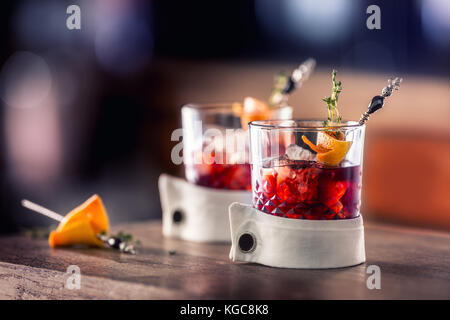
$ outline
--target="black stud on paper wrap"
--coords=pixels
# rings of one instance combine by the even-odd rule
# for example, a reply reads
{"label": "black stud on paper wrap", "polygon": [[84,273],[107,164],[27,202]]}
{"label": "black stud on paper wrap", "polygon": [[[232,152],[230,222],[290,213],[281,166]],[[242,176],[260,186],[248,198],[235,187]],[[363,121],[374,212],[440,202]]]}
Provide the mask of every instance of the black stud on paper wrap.
{"label": "black stud on paper wrap", "polygon": [[376,96],[372,98],[371,102],[368,107],[368,110],[364,113],[359,121],[359,124],[362,125],[368,120],[371,114],[372,114],[383,107],[385,98],[390,96],[393,92],[393,91],[398,90],[402,81],[402,78],[394,77],[396,78],[390,78],[388,81],[388,85],[382,90],[382,94]]}

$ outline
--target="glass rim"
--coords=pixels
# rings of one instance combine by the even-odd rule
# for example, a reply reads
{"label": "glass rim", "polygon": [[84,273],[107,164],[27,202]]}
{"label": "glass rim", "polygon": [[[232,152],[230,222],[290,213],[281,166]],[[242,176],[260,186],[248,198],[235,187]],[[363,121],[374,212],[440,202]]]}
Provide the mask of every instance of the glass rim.
{"label": "glass rim", "polygon": [[[198,110],[203,110],[207,111],[211,110],[228,109],[232,109],[233,104],[236,103],[241,103],[236,101],[234,102],[213,102],[197,103],[195,102],[189,103],[182,105],[182,109],[184,108],[188,108]],[[292,108],[291,106],[287,105],[283,106],[270,107],[270,109],[274,109],[277,110],[285,108]]]}
{"label": "glass rim", "polygon": [[[362,128],[365,127],[365,124],[361,124],[357,121],[350,120],[346,121],[343,121],[341,125],[335,126],[323,126],[323,120],[307,119],[290,119],[288,120],[257,120],[249,122],[249,129],[254,128],[262,129],[267,130],[285,130],[308,131],[323,131],[333,129],[339,129],[343,130],[348,129]],[[315,123],[320,125],[315,126],[306,124],[313,124]]]}

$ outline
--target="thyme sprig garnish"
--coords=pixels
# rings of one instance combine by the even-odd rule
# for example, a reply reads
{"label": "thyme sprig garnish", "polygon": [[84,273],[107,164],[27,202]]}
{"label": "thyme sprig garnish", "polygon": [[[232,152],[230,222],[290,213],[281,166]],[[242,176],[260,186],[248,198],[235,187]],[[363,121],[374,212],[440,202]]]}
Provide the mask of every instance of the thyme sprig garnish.
{"label": "thyme sprig garnish", "polygon": [[[337,107],[338,105],[339,94],[342,92],[342,85],[341,81],[336,81],[337,70],[332,70],[332,92],[331,96],[323,99],[323,101],[327,103],[327,108],[328,110],[327,115],[327,119],[323,123],[324,127],[335,127],[340,125],[342,118]],[[336,130],[337,131],[329,131],[328,133],[338,138],[341,136],[340,131]]]}
{"label": "thyme sprig garnish", "polygon": [[326,127],[339,125],[342,119],[340,115],[337,107],[338,103],[339,95],[342,91],[342,86],[341,81],[336,82],[336,77],[337,71],[333,69],[332,74],[332,92],[331,96],[323,99],[323,101],[327,103],[328,111],[328,116],[326,121],[324,121],[324,126]]}
{"label": "thyme sprig garnish", "polygon": [[289,80],[289,76],[283,72],[280,72],[275,75],[274,79],[273,86],[269,100],[269,106],[275,107],[276,106],[286,102],[287,98],[283,91],[288,86]]}

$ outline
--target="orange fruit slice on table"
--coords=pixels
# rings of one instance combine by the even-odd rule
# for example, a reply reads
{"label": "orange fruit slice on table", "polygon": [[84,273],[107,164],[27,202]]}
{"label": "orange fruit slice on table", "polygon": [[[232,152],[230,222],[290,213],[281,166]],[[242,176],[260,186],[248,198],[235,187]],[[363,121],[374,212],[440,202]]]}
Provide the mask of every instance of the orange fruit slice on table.
{"label": "orange fruit slice on table", "polygon": [[102,246],[103,244],[101,240],[97,238],[97,234],[107,233],[109,229],[109,224],[107,214],[101,199],[98,195],[94,195],[85,202],[68,213],[60,223],[55,231],[51,231],[49,238],[50,247],[74,245],[81,245]]}
{"label": "orange fruit slice on table", "polygon": [[317,139],[317,145],[313,144],[306,136],[302,135],[302,140],[313,150],[317,152],[317,159],[320,163],[331,166],[337,166],[344,159],[352,144],[352,141],[339,140],[332,136],[324,132],[319,132]]}

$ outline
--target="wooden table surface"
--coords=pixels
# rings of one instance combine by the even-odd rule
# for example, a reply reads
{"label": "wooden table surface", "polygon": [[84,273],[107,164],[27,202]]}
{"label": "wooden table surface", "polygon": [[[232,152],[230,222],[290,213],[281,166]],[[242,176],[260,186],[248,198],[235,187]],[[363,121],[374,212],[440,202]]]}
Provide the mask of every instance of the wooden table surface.
{"label": "wooden table surface", "polygon": [[[417,299],[450,299],[450,234],[446,233],[378,224],[366,224],[366,241],[367,263],[353,267],[323,270],[296,270],[272,268],[253,264],[233,263],[228,259],[229,245],[219,244],[202,244],[162,238],[160,221],[117,226],[113,229],[131,233],[141,240],[142,244],[138,255],[133,256],[106,249],[79,248],[65,249],[51,249],[45,240],[38,240],[23,236],[0,237],[0,299],[7,299]],[[81,289],[71,290],[64,287],[68,276],[66,272],[68,265],[78,265],[81,271]],[[366,269],[370,264],[381,267],[381,289],[369,290],[366,285],[367,276]]]}

